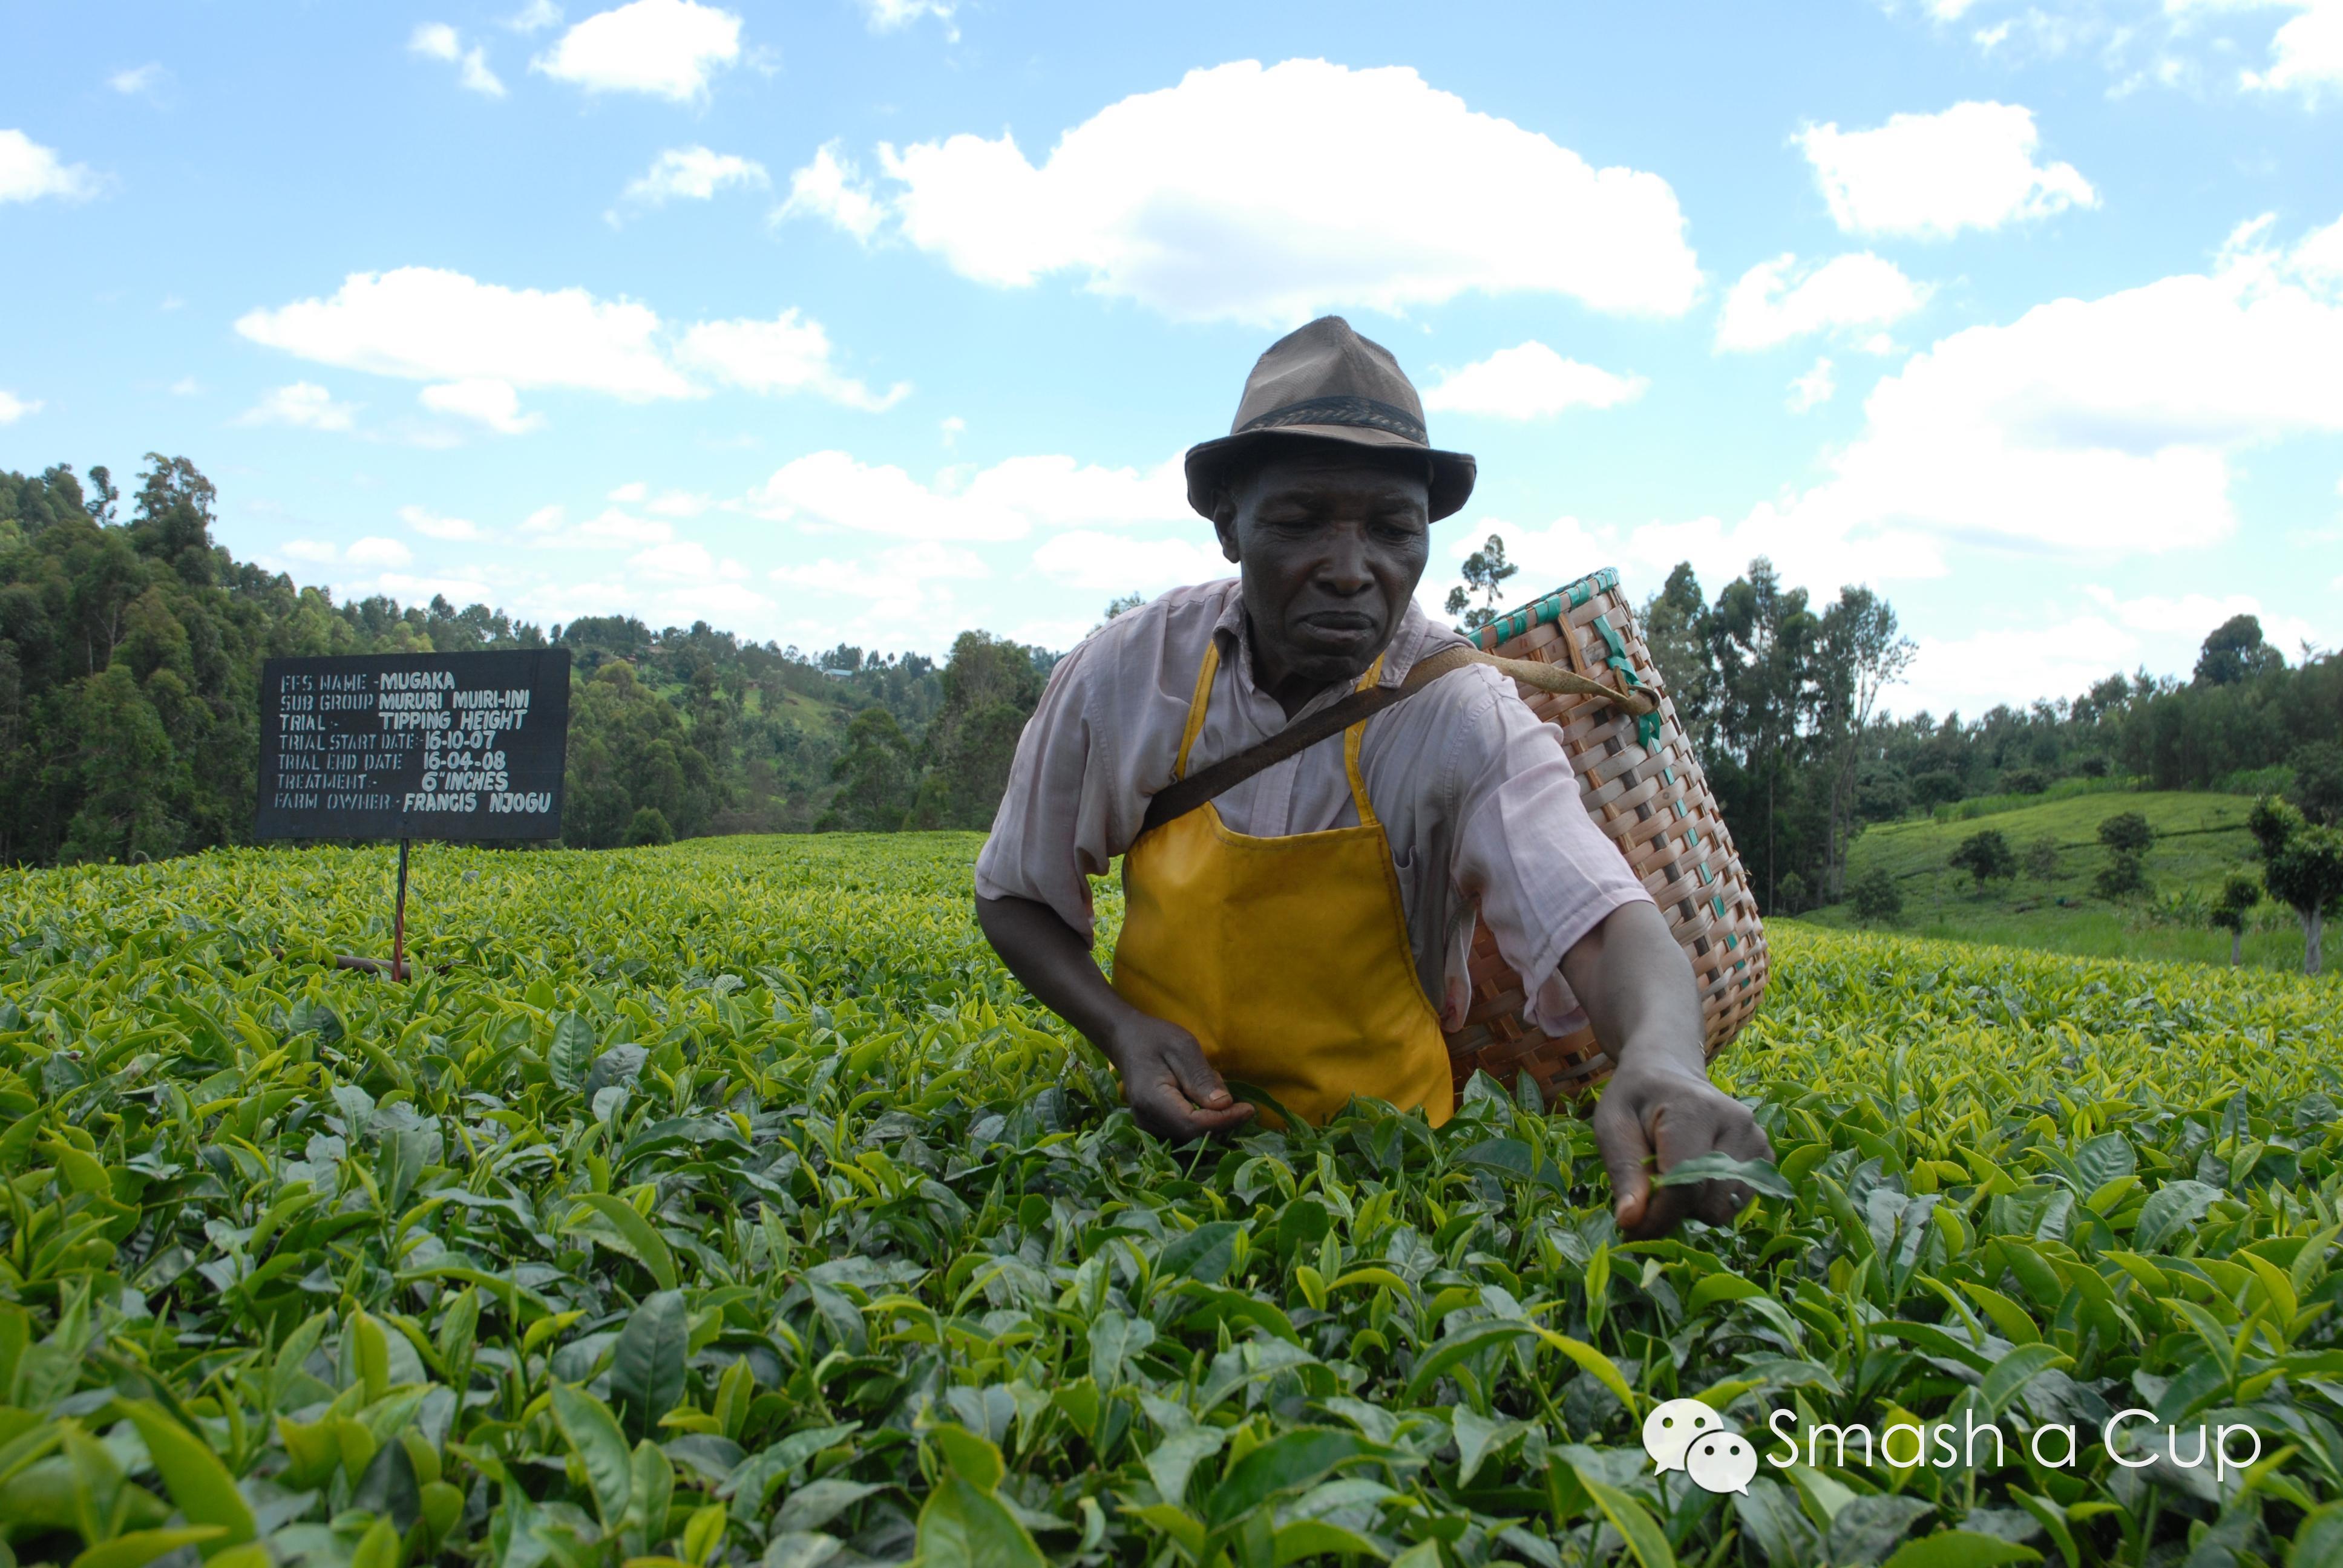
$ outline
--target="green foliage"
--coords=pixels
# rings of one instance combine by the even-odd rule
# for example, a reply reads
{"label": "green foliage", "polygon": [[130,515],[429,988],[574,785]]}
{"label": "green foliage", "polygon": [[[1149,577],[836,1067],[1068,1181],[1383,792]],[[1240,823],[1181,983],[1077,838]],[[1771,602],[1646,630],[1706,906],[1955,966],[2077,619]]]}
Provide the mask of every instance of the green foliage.
{"label": "green foliage", "polygon": [[2144,855],[2136,851],[2117,849],[2112,851],[2094,879],[2094,890],[2099,898],[2112,901],[2144,896],[2153,890],[2146,871]]}
{"label": "green foliage", "polygon": [[625,842],[630,847],[672,843],[675,839],[674,829],[661,811],[657,807],[644,806],[636,810],[627,831]]}
{"label": "green foliage", "polygon": [[1856,878],[1850,890],[1854,913],[1865,923],[1894,922],[1903,912],[1903,896],[1896,877],[1885,868],[1875,866]]}
{"label": "green foliage", "polygon": [[2058,842],[2053,835],[2044,834],[2036,837],[2030,842],[2024,857],[2025,868],[2028,875],[2037,881],[2049,882],[2058,876],[2060,865]]}
{"label": "green foliage", "polygon": [[911,802],[917,777],[911,745],[888,709],[874,707],[859,714],[848,729],[846,749],[832,767],[832,777],[838,787],[829,809],[816,826],[819,831],[891,831],[901,828]]}
{"label": "green foliage", "polygon": [[1019,735],[1040,699],[1043,678],[1035,650],[978,630],[960,634],[942,676],[944,701],[925,736],[924,769],[907,824],[917,829],[989,829],[1005,790]]}
{"label": "green foliage", "polygon": [[[1445,1128],[1362,1105],[1327,1126],[1175,1151],[1135,1132],[1103,1062],[1023,996],[983,947],[966,899],[974,836],[706,840],[604,854],[429,849],[416,858],[412,942],[426,977],[405,986],[318,961],[387,942],[380,852],[226,851],[156,865],[0,873],[0,1523],[16,1560],[133,1568],[184,1545],[226,1566],[659,1563],[1278,1563],[1334,1554],[1425,1568],[1489,1564],[2176,1562],[2212,1538],[2266,1563],[2333,1540],[2343,1473],[2334,1244],[2343,1225],[2343,1060],[2329,982],[2056,958],[1779,924],[1766,1005],[1717,1072],[1761,1110],[1785,1186],[1731,1227],[1634,1244],[1618,1236],[1587,1123],[1477,1080]],[[1850,1448],[1715,1498],[1652,1473],[1636,1432],[1654,1402],[1703,1395],[1767,1453],[1766,1411],[1815,1422],[1997,1419],[2014,1441],[1972,1470],[1893,1470]],[[2106,1411],[2251,1426],[2265,1459],[2251,1475],[2117,1467],[2093,1440]],[[2026,1440],[2062,1421],[2083,1430],[2074,1466],[2033,1463]]]}
{"label": "green foliage", "polygon": [[2201,685],[2230,686],[2286,668],[2282,654],[2267,643],[2258,617],[2241,613],[2222,623],[2204,638],[2193,678]]}
{"label": "green foliage", "polygon": [[2152,889],[2146,870],[2145,857],[2156,839],[2155,830],[2145,814],[2133,809],[2109,817],[2099,822],[2096,837],[2107,851],[2107,859],[2095,878],[2094,888],[2099,898],[2113,900],[2147,895]]}
{"label": "green foliage", "polygon": [[2098,824],[2097,836],[2100,843],[2117,854],[2142,855],[2154,844],[2155,830],[2145,815],[2137,810],[2130,810],[2107,818]]}
{"label": "green foliage", "polygon": [[2288,769],[2293,776],[2286,791],[2288,799],[2311,821],[2329,826],[2343,826],[2343,746],[2331,741],[2318,741],[2298,748],[2290,757]]}
{"label": "green foliage", "polygon": [[2016,876],[2017,859],[2005,835],[1996,829],[1985,829],[1972,834],[1956,847],[1946,861],[1949,869],[1969,871],[1980,891],[1992,879],[2012,879]]}

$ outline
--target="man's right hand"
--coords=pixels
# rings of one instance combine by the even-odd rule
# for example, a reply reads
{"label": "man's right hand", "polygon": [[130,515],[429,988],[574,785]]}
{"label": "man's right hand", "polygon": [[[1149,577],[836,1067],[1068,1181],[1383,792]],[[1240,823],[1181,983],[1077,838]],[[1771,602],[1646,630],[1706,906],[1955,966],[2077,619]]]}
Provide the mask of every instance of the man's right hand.
{"label": "man's right hand", "polygon": [[1134,1010],[1119,1024],[1105,1050],[1121,1079],[1125,1098],[1138,1124],[1151,1134],[1181,1143],[1233,1129],[1253,1115],[1255,1107],[1234,1100],[1191,1033],[1173,1023]]}

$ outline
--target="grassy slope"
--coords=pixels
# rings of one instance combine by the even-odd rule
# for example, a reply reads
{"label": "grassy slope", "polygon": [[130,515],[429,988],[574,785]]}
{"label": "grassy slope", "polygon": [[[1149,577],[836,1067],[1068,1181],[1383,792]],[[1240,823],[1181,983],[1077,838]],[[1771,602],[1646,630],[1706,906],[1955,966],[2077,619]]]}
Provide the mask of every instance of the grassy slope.
{"label": "grassy slope", "polygon": [[[1906,904],[1896,929],[1932,937],[2036,948],[2095,956],[2227,962],[2227,934],[2157,916],[2139,907],[2113,905],[2094,896],[2091,884],[2108,858],[2095,838],[2098,822],[2125,810],[2141,811],[2161,836],[2147,856],[2147,869],[2157,895],[2211,895],[2231,871],[2255,869],[2244,822],[2253,802],[2244,797],[2178,791],[2087,795],[1957,822],[1915,821],[1872,828],[1850,849],[1850,881],[1882,865],[1897,879]],[[2001,831],[2019,856],[2046,834],[2061,845],[2057,873],[2046,882],[2025,874],[1979,891],[1968,873],[1950,871],[1946,861],[1963,840],[1986,828]],[[2247,965],[2298,970],[2302,959],[2301,932],[2289,911],[2267,907],[2258,912],[2244,946]],[[1851,909],[1843,905],[1805,917],[1817,924],[1843,928],[1855,924]]]}

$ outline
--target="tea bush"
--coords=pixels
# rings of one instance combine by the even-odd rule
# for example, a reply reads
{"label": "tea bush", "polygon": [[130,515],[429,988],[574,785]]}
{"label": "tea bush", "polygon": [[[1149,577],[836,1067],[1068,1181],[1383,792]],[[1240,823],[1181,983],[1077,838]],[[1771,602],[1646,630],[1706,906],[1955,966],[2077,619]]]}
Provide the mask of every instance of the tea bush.
{"label": "tea bush", "polygon": [[[1177,1151],[1135,1131],[1101,1063],[1005,977],[970,919],[970,835],[722,840],[589,855],[418,849],[410,928],[424,970],[410,985],[327,967],[335,951],[386,952],[389,859],[383,850],[230,851],[151,866],[0,875],[0,1530],[15,1562],[377,1568],[422,1560],[531,1568],[1231,1563],[1863,1564],[2335,1562],[2343,1548],[2343,1347],[2338,1347],[2338,989],[2299,977],[2107,962],[1782,926],[1773,992],[1718,1074],[1761,1109],[1788,1185],[1729,1228],[1624,1242],[1584,1121],[1476,1080],[1447,1127],[1363,1105],[1331,1123]],[[2012,1441],[1971,1468],[1900,1468],[1823,1446],[1726,1495],[1654,1473],[1636,1433],[1655,1401],[1702,1397],[1773,1453],[1769,1411],[1813,1422],[1997,1422]],[[2163,1423],[2251,1428],[2262,1456],[2245,1469],[2173,1462]],[[2155,1412],[2147,1468],[2114,1463],[2096,1428],[2127,1406]],[[2064,1422],[2084,1434],[2075,1463],[2041,1462],[2030,1439]]]}

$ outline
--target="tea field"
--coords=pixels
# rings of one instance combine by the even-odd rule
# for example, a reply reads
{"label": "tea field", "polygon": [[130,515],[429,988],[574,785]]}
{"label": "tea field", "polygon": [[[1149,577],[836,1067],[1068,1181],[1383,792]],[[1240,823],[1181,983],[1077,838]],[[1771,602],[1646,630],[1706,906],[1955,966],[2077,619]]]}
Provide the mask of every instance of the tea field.
{"label": "tea field", "polygon": [[[418,849],[410,929],[427,971],[411,986],[326,967],[336,951],[387,954],[389,854],[380,849],[242,851],[126,868],[0,874],[0,1530],[13,1562],[86,1568],[384,1568],[427,1561],[520,1568],[1086,1564],[1869,1564],[2343,1563],[2343,1357],[2337,1321],[2343,987],[2265,971],[2137,965],[1785,924],[1775,990],[1718,1073],[1762,1111],[1786,1183],[1728,1229],[1624,1242],[1584,1122],[1478,1081],[1448,1127],[1363,1106],[1328,1125],[1173,1151],[1134,1131],[1101,1064],[1007,980],[970,918],[970,836],[724,839],[598,855]],[[1770,1415],[1809,1439],[1737,1495],[1654,1473],[1637,1433],[1657,1401],[1701,1397],[1774,1456]],[[1814,1440],[1819,1422],[2000,1428],[2009,1442],[1916,1466]],[[2111,1456],[2101,1425],[2130,1408],[2134,1439]],[[2210,1426],[2234,1466],[2186,1442]]]}

